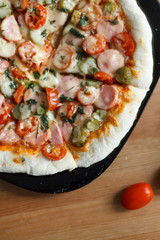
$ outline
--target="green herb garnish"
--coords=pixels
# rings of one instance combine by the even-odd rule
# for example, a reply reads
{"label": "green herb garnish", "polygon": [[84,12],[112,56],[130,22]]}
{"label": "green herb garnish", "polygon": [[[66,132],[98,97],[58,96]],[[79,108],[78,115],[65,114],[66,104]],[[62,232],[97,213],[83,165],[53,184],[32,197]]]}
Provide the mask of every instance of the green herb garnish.
{"label": "green herb garnish", "polygon": [[72,102],[70,101],[74,101],[74,99],[73,98],[69,98],[67,97],[63,94],[62,94],[59,99],[60,102],[68,101]]}
{"label": "green herb garnish", "polygon": [[77,112],[81,114],[84,114],[84,110],[82,106],[78,106]]}
{"label": "green herb garnish", "polygon": [[47,36],[47,30],[46,29],[41,33],[42,37],[46,38],[45,37]]}
{"label": "green herb garnish", "polygon": [[9,85],[9,86],[11,89],[15,89],[16,91],[17,87],[16,83],[12,81]]}
{"label": "green herb garnish", "polygon": [[65,8],[58,8],[60,12],[61,11],[62,11],[66,13],[69,13],[69,10]]}
{"label": "green herb garnish", "polygon": [[112,20],[109,20],[107,21],[114,25],[117,25],[119,21],[118,22],[118,17],[116,17],[116,18]]}
{"label": "green herb garnish", "polygon": [[7,5],[4,4],[0,6],[0,8],[3,8],[7,6]]}
{"label": "green herb garnish", "polygon": [[81,26],[86,25],[86,24],[88,21],[89,20],[88,17],[87,17],[83,14],[80,18],[79,24],[77,25]]}
{"label": "green herb garnish", "polygon": [[69,31],[71,34],[79,38],[84,38],[85,36],[80,33],[77,29],[73,28],[72,27]]}
{"label": "green herb garnish", "polygon": [[13,81],[13,78],[9,69],[8,67],[5,71],[5,76],[11,81]]}
{"label": "green herb garnish", "polygon": [[37,104],[37,103],[34,99],[30,99],[26,102],[31,106]]}
{"label": "green herb garnish", "polygon": [[40,77],[41,76],[38,71],[35,71],[33,72],[34,78],[38,80]]}
{"label": "green herb garnish", "polygon": [[49,126],[48,125],[48,121],[46,115],[42,115],[41,117],[42,125],[46,131],[48,130]]}

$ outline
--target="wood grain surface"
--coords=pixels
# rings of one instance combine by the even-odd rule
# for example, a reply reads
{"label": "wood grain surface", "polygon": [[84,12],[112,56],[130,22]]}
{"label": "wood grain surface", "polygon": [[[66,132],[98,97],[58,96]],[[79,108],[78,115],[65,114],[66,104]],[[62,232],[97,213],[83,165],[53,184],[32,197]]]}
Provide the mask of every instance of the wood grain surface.
{"label": "wood grain surface", "polygon": [[[19,188],[0,179],[0,240],[83,240],[147,240],[160,240],[160,187],[157,182],[160,177],[160,87],[159,83],[137,126],[123,149],[117,158],[107,171],[96,180],[87,186],[73,192],[63,194],[53,195],[35,193]],[[141,209],[134,211],[128,211],[123,208],[120,203],[120,196],[123,190],[128,186],[138,182],[146,182],[150,183],[154,191],[155,195],[151,203]]]}

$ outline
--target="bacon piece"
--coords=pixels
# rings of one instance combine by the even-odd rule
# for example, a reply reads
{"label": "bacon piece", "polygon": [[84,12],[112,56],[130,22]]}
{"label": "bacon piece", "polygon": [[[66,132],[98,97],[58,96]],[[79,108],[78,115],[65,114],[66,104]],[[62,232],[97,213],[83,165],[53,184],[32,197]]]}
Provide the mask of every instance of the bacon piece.
{"label": "bacon piece", "polygon": [[119,51],[113,49],[109,49],[107,50],[106,50],[99,55],[97,60],[98,66],[102,72],[104,72],[108,74],[112,77],[113,77],[117,70],[122,67],[124,66],[124,58],[120,53]]}
{"label": "bacon piece", "polygon": [[113,85],[109,85],[105,84],[106,85],[102,85],[100,89],[100,94],[98,99],[95,103],[95,106],[98,108],[105,110],[107,110],[113,107],[118,102],[119,92],[117,87]]}
{"label": "bacon piece", "polygon": [[16,123],[13,121],[9,122],[0,130],[0,143],[8,144],[12,144],[17,142],[21,140],[21,138],[17,135],[15,130],[16,128]]}
{"label": "bacon piece", "polygon": [[121,32],[123,32],[124,27],[124,23],[123,21],[119,21],[117,24],[113,24],[109,22],[103,20],[99,22],[97,26],[97,33],[102,34],[105,38],[107,42],[111,42],[112,38],[117,34]]}
{"label": "bacon piece", "polygon": [[11,15],[11,16],[6,17],[2,22],[1,26],[2,34],[6,40],[10,41],[14,41],[16,42],[21,40],[22,38],[22,36],[20,32],[20,29],[16,20],[14,16],[15,15]]}

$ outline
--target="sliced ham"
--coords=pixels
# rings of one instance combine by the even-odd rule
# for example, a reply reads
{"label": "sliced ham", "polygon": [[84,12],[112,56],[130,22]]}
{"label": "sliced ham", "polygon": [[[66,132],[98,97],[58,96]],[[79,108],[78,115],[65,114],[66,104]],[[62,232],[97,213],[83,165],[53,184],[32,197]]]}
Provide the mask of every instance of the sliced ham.
{"label": "sliced ham", "polygon": [[6,40],[10,41],[14,41],[16,42],[21,40],[22,38],[22,36],[20,32],[20,29],[16,20],[14,16],[15,15],[12,15],[7,17],[2,21],[1,28],[2,34]]}
{"label": "sliced ham", "polygon": [[72,130],[73,130],[73,126],[68,122],[66,122],[62,124],[61,127],[63,137],[66,142],[68,142],[71,136]]}
{"label": "sliced ham", "polygon": [[31,88],[27,89],[25,93],[24,94],[24,101],[25,103],[29,103],[30,100],[34,100],[35,102],[35,104],[31,104],[31,111],[32,113],[36,113],[38,107],[42,105],[48,106],[46,93],[41,90],[38,86],[33,87],[35,88]]}
{"label": "sliced ham", "polygon": [[61,130],[58,124],[54,122],[52,122],[51,124],[50,122],[49,128],[50,126],[50,130],[51,132],[50,137],[49,139],[51,143],[58,144],[63,144],[63,139],[62,135]]}
{"label": "sliced ham", "polygon": [[107,21],[103,20],[99,22],[97,26],[97,33],[102,34],[105,38],[107,42],[111,42],[112,38],[117,34],[121,32],[123,32],[124,28],[124,23],[123,21],[119,21],[118,24],[113,24]]}
{"label": "sliced ham", "polygon": [[95,103],[95,106],[98,108],[105,110],[107,110],[115,106],[115,105],[118,101],[119,93],[118,88],[116,86],[110,85],[104,84],[106,85],[102,85],[100,89],[100,94],[98,99]]}
{"label": "sliced ham", "polygon": [[119,68],[123,67],[125,63],[124,62],[124,58],[120,52],[116,50],[112,49],[107,49],[109,50],[106,50],[99,55],[97,60],[98,66],[101,71],[106,73],[113,77],[116,72]]}
{"label": "sliced ham", "polygon": [[21,138],[17,135],[15,131],[16,127],[16,123],[13,121],[9,122],[0,130],[0,143],[7,144],[12,144],[17,142],[21,140]]}
{"label": "sliced ham", "polygon": [[40,125],[37,132],[37,130],[29,134],[24,136],[24,141],[33,147],[37,147],[42,145],[46,143],[44,142],[47,142],[50,136],[50,132],[49,130],[45,131],[46,130],[41,130],[41,129]]}
{"label": "sliced ham", "polygon": [[62,76],[60,83],[60,84],[57,90],[58,90],[60,97],[62,94],[69,98],[75,98],[77,93],[80,88],[80,79],[77,79],[79,78],[72,76],[74,75],[69,75],[65,76]]}
{"label": "sliced ham", "polygon": [[4,72],[10,65],[10,64],[7,60],[1,59],[0,60],[0,73],[4,73]]}

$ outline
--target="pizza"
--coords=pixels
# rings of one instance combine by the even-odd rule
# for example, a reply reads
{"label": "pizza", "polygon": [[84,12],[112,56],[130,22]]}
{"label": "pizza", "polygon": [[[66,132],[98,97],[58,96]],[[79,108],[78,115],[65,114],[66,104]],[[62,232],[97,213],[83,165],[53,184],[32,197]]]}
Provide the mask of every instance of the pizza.
{"label": "pizza", "polygon": [[25,173],[36,176],[53,174],[67,170],[71,171],[78,167],[87,167],[105,158],[115,149],[132,126],[139,108],[152,82],[152,72],[153,66],[151,41],[152,35],[149,25],[145,16],[138,6],[135,0],[64,0],[0,0],[1,33],[0,38],[0,172]]}

